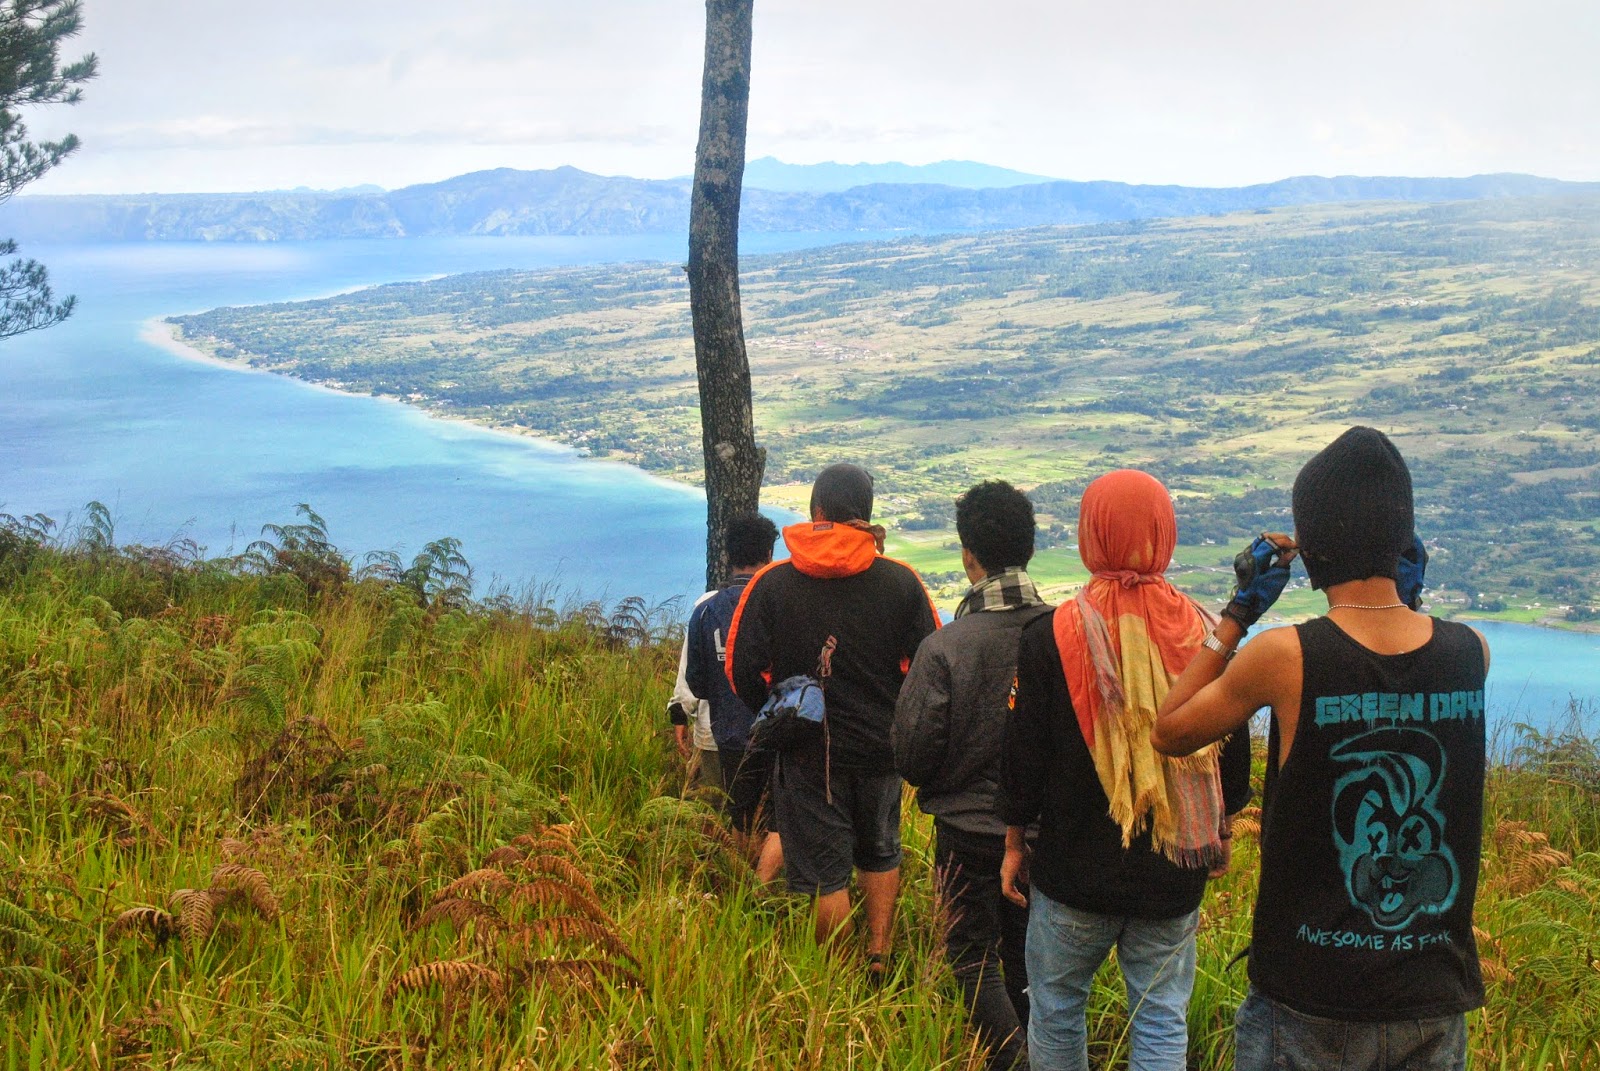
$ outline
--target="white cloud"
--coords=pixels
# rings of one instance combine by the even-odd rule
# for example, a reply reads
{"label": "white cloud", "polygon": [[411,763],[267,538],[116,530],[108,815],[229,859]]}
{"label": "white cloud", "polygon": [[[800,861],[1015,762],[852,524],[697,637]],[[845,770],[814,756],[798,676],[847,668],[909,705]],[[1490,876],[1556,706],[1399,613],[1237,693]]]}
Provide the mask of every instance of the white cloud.
{"label": "white cloud", "polygon": [[[1589,0],[1404,0],[1345,0],[1287,4],[1253,0],[1088,5],[1018,0],[756,0],[750,151],[802,161],[971,158],[1061,177],[1228,184],[1310,173],[1460,174],[1513,169],[1573,178],[1600,178],[1599,5]],[[28,116],[40,135],[72,129],[85,139],[82,153],[38,185],[38,191],[241,188],[281,185],[287,167],[300,169],[289,185],[405,184],[484,166],[583,166],[592,170],[662,176],[685,173],[692,160],[698,114],[703,7],[692,0],[276,0],[271,5],[191,0],[88,0],[83,46],[100,52],[104,72],[79,107]]]}

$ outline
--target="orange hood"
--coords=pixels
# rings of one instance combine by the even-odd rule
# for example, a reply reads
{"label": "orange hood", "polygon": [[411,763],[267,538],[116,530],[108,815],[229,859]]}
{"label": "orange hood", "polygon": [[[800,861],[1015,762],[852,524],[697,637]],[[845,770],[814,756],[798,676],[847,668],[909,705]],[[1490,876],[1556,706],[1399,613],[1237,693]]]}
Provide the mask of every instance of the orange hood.
{"label": "orange hood", "polygon": [[807,521],[784,528],[782,534],[792,562],[801,573],[816,578],[837,578],[855,575],[866,571],[880,553],[874,531],[846,523],[823,521]]}

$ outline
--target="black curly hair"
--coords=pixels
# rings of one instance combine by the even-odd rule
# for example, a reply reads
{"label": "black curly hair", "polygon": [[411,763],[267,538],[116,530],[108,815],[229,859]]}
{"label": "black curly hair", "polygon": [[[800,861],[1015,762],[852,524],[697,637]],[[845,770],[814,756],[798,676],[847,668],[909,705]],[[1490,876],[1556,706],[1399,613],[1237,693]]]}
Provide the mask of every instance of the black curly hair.
{"label": "black curly hair", "polygon": [[725,545],[729,566],[735,568],[761,566],[770,561],[778,532],[774,522],[759,513],[747,513],[735,517],[730,520],[725,536]]}
{"label": "black curly hair", "polygon": [[1035,516],[1033,506],[1028,496],[1003,480],[987,480],[976,485],[956,499],[956,526],[961,545],[970,551],[987,573],[996,573],[1010,567],[1025,567],[1032,558],[1035,548]]}

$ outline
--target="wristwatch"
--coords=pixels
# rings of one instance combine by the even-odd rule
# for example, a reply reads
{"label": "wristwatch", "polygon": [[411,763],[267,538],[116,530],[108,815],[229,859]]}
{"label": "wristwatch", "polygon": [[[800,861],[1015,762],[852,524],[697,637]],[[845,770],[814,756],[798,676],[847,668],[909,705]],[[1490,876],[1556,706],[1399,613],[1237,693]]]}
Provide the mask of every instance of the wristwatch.
{"label": "wristwatch", "polygon": [[1231,661],[1236,655],[1236,649],[1230,649],[1221,642],[1213,631],[1207,634],[1202,642],[1202,646],[1223,656],[1225,660]]}

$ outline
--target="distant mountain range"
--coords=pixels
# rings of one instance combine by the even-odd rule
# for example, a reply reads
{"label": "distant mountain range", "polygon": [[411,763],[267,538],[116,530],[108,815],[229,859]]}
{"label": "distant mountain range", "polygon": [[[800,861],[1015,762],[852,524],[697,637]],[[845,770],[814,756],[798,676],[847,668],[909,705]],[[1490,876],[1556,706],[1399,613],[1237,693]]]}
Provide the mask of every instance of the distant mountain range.
{"label": "distant mountain range", "polygon": [[[276,191],[261,193],[42,196],[20,197],[0,207],[0,235],[28,241],[260,241],[391,237],[572,235],[682,233],[687,229],[690,181],[598,176],[570,167],[536,171],[496,169],[394,190]],[[754,180],[765,174],[795,181],[805,169],[759,159],[745,187],[741,226],[751,232],[837,231],[965,231],[1200,215],[1313,203],[1365,201],[1443,201],[1600,191],[1600,183],[1573,183],[1513,173],[1455,178],[1300,177],[1247,187],[1217,188],[1060,181],[980,188],[930,183],[874,183],[837,190],[762,189]],[[949,172],[951,177],[1030,177],[980,164],[949,162],[910,170],[920,174]],[[906,165],[811,165],[866,175]],[[814,176],[817,182],[831,181],[829,172]]]}
{"label": "distant mountain range", "polygon": [[879,164],[842,164],[831,162],[806,165],[789,164],[769,156],[747,162],[744,177],[745,188],[789,192],[835,192],[871,184],[932,184],[972,189],[999,188],[1051,182],[1055,179],[975,162],[950,160],[924,165],[910,165],[894,162]]}

